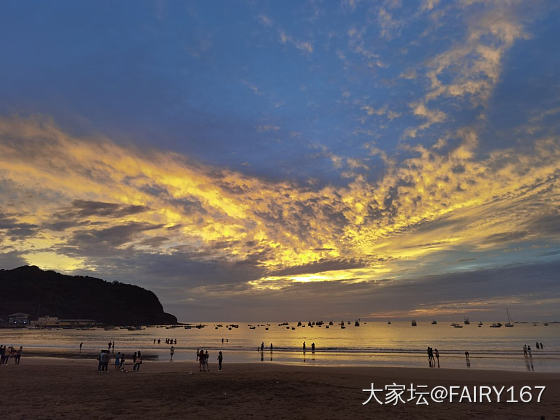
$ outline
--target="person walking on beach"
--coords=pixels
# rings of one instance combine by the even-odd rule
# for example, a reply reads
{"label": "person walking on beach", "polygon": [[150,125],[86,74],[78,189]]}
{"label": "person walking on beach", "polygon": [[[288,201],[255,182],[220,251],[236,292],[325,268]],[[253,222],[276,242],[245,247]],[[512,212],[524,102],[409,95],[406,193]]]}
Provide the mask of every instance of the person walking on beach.
{"label": "person walking on beach", "polygon": [[313,342],[311,347],[312,351],[313,354],[315,351],[315,343]]}
{"label": "person walking on beach", "polygon": [[133,370],[135,371],[139,371],[140,367],[140,366],[142,363],[142,359],[141,352],[139,351],[136,353],[135,353]]}
{"label": "person walking on beach", "polygon": [[466,364],[469,369],[471,364],[470,361],[470,355],[468,351],[465,351]]}
{"label": "person walking on beach", "polygon": [[306,351],[306,344],[304,340],[302,347],[304,354]]}
{"label": "person walking on beach", "polygon": [[79,348],[80,350],[80,354],[82,352],[83,342],[81,342]]}
{"label": "person walking on beach", "polygon": [[209,372],[209,354],[207,349],[204,355],[204,362],[206,371]]}
{"label": "person walking on beach", "polygon": [[22,346],[20,346],[16,353],[15,358],[15,364],[18,365],[20,364],[20,361],[22,354],[23,349]]}
{"label": "person walking on beach", "polygon": [[524,357],[527,357],[528,355],[527,348],[527,344],[524,344],[523,349]]}
{"label": "person walking on beach", "polygon": [[274,351],[273,350],[273,345],[271,342],[270,347],[270,352]]}
{"label": "person walking on beach", "polygon": [[204,353],[203,349],[200,349],[200,350],[197,357],[199,362],[199,371],[203,371],[204,367],[205,369],[204,362]]}
{"label": "person walking on beach", "polygon": [[439,369],[440,367],[439,356],[439,352],[437,348],[435,350],[435,356],[437,360],[437,363]]}
{"label": "person walking on beach", "polygon": [[261,345],[261,352],[265,351],[264,350],[264,342],[262,342]]}
{"label": "person walking on beach", "polygon": [[120,359],[119,369],[123,372],[125,371],[125,355],[126,354],[122,353]]}
{"label": "person walking on beach", "polygon": [[120,360],[121,354],[122,353],[118,352],[115,357],[115,369],[118,369],[120,366]]}
{"label": "person walking on beach", "polygon": [[170,349],[170,361],[174,360],[173,359],[174,354],[175,350],[174,346],[172,345]]}
{"label": "person walking on beach", "polygon": [[102,357],[103,353],[103,350],[101,350],[98,355],[98,372],[100,372],[102,371],[103,363]]}
{"label": "person walking on beach", "polygon": [[219,351],[218,358],[217,357],[218,363],[218,370],[220,371],[222,370],[222,366],[223,356],[222,351]]}
{"label": "person walking on beach", "polygon": [[426,352],[427,350],[428,359],[429,363],[429,367],[432,367],[432,360],[431,353],[431,349],[428,345]]}
{"label": "person walking on beach", "polygon": [[2,345],[0,345],[0,364],[4,364],[6,349],[6,347]]}

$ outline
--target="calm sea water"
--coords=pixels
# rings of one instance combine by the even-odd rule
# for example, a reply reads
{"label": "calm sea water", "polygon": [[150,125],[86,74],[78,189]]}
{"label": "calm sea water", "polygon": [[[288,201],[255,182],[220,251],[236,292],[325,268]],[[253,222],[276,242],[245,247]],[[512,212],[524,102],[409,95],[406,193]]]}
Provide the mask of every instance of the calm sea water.
{"label": "calm sea water", "polygon": [[[141,350],[146,354],[156,354],[159,361],[169,361],[169,345],[165,344],[165,338],[176,339],[174,360],[182,361],[186,360],[195,361],[196,348],[209,349],[211,363],[215,359],[219,350],[223,350],[224,362],[242,362],[329,365],[353,365],[427,367],[426,347],[430,346],[439,350],[441,367],[458,368],[467,368],[464,352],[469,350],[472,369],[531,370],[546,372],[560,372],[560,324],[552,323],[548,325],[525,323],[516,324],[513,328],[490,328],[488,322],[479,328],[475,322],[457,329],[442,321],[436,325],[420,322],[413,328],[409,322],[394,322],[390,324],[378,322],[361,323],[360,327],[349,323],[344,330],[336,323],[332,326],[297,327],[293,321],[287,326],[276,323],[246,323],[234,322],[239,328],[228,328],[229,322],[212,322],[199,329],[151,327],[138,331],[123,329],[106,330],[102,328],[83,330],[55,329],[42,330],[30,329],[0,329],[0,344],[23,345],[25,349],[78,351],[80,341],[84,343],[84,351],[95,352],[107,347],[108,340],[115,341],[117,351],[128,353]],[[523,356],[523,344],[531,345],[532,350],[532,361]],[[544,343],[544,350],[536,350],[535,341]],[[256,351],[264,341],[265,352]],[[302,342],[306,343],[307,352],[302,351]],[[316,344],[316,352],[311,351],[312,342]]]}

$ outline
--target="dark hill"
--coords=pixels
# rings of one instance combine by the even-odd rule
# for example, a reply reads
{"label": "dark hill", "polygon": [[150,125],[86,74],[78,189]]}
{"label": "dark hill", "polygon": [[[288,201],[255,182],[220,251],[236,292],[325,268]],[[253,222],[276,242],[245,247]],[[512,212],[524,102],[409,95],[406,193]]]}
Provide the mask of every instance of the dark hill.
{"label": "dark hill", "polygon": [[91,277],[65,275],[52,271],[44,271],[34,266],[25,266],[10,270],[0,270],[0,318],[7,319],[8,314],[19,312],[28,313],[32,319],[45,315],[56,316],[60,318],[71,318],[92,319],[109,325],[135,325],[174,324],[178,321],[175,316],[164,312],[163,308],[156,295],[150,291],[137,286],[115,282],[109,282]]}

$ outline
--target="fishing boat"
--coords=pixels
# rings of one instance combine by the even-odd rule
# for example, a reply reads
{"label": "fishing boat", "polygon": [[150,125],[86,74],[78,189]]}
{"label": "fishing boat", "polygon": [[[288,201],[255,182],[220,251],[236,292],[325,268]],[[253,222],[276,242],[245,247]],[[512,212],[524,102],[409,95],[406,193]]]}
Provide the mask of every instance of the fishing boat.
{"label": "fishing boat", "polygon": [[464,322],[465,325],[470,325],[470,321],[468,317],[465,317]]}
{"label": "fishing boat", "polygon": [[417,327],[417,323],[416,320],[412,320],[411,322],[411,326],[415,327],[416,325]]}
{"label": "fishing boat", "polygon": [[483,325],[482,321],[481,320],[478,324],[478,327],[482,327]]}
{"label": "fishing boat", "polygon": [[499,322],[495,323],[494,323],[489,326],[492,328],[499,328],[503,325]]}
{"label": "fishing boat", "polygon": [[435,321],[434,319],[431,324],[434,325],[438,324],[437,323],[436,319]]}

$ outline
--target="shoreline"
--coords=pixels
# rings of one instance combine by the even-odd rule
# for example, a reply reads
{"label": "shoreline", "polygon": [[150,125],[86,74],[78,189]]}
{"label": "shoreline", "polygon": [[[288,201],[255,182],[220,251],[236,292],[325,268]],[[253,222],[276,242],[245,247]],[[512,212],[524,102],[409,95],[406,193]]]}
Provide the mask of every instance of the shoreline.
{"label": "shoreline", "polygon": [[[262,362],[230,362],[224,363],[224,366],[232,366],[236,368],[254,368],[255,366],[274,367],[299,368],[308,369],[330,369],[334,370],[338,369],[363,371],[364,370],[383,370],[387,369],[399,371],[405,371],[412,370],[422,372],[443,371],[463,374],[466,372],[471,372],[488,374],[493,373],[534,376],[547,375],[556,378],[560,381],[560,372],[543,372],[497,369],[464,368],[448,367],[418,367],[396,366],[388,366],[371,364],[364,366],[360,366],[348,364],[339,364],[323,365],[298,362],[264,361]],[[25,361],[32,360],[31,365],[36,366],[39,360],[44,365],[61,363],[66,361],[71,362],[88,362],[88,367],[97,368],[97,355],[92,354],[85,357],[71,357],[44,355],[37,354],[35,355],[26,355],[25,360],[22,356],[21,366]],[[172,366],[177,367],[184,366],[198,368],[198,362],[187,361],[183,360],[175,360],[171,361],[167,360],[156,359],[151,355],[146,357],[143,352],[142,357],[143,361],[153,366]],[[114,358],[111,358],[109,365],[109,371],[116,370],[113,366]],[[214,366],[214,371],[217,371],[217,363],[210,363],[210,366]],[[126,362],[126,366],[132,366],[130,357]],[[9,365],[13,366],[13,361],[10,360]]]}

